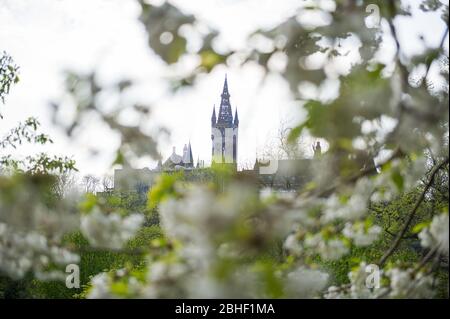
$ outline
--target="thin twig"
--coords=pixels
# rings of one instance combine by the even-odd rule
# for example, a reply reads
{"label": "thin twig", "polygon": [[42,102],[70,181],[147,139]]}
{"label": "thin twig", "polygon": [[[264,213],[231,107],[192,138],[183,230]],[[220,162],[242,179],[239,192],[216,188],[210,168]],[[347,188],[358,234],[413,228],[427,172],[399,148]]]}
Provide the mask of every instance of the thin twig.
{"label": "thin twig", "polygon": [[416,267],[415,267],[413,272],[416,273],[428,262],[433,258],[438,250],[439,246],[440,245],[437,245],[431,249],[424,257]]}

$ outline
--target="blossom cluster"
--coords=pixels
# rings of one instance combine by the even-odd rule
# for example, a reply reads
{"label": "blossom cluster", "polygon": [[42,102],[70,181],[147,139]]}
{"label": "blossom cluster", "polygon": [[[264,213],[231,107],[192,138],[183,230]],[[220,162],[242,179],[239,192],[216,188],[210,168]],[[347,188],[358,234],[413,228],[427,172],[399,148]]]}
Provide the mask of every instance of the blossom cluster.
{"label": "blossom cluster", "polygon": [[133,214],[122,218],[119,214],[115,213],[106,214],[100,211],[101,210],[97,207],[89,214],[81,216],[81,230],[83,234],[88,239],[92,246],[101,248],[120,249],[128,240],[132,238],[142,225],[144,218],[141,214]]}
{"label": "blossom cluster", "polygon": [[448,256],[449,254],[449,217],[448,213],[444,213],[435,216],[428,227],[424,228],[419,234],[419,237],[421,241],[421,245],[426,248],[437,248],[439,251]]}
{"label": "blossom cluster", "polygon": [[21,232],[16,230],[4,223],[0,223],[0,271],[5,273],[12,278],[19,279],[25,276],[28,272],[32,271],[38,279],[64,279],[66,275],[62,272],[57,270],[51,270],[53,265],[60,266],[66,266],[66,265],[79,262],[79,256],[73,253],[68,250],[49,243],[46,237],[36,232]]}

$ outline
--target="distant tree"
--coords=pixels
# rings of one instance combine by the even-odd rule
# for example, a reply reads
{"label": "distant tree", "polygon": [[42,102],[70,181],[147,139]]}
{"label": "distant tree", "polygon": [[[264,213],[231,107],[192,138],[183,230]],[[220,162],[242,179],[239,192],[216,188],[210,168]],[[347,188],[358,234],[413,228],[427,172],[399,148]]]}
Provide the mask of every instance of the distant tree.
{"label": "distant tree", "polygon": [[56,181],[55,181],[53,189],[58,198],[63,198],[70,192],[75,190],[77,182],[77,180],[75,176],[72,172],[68,171],[64,172],[56,175]]}
{"label": "distant tree", "polygon": [[97,192],[100,185],[100,179],[97,177],[93,175],[85,175],[82,179],[82,184],[86,193],[90,193],[94,194]]}
{"label": "distant tree", "polygon": [[[18,159],[13,157],[7,150],[12,148],[17,149],[21,144],[28,143],[42,145],[54,142],[47,134],[39,133],[40,123],[35,117],[28,117],[25,121],[21,122],[4,136],[0,138],[0,168],[3,172],[8,171],[20,171],[35,174],[42,174],[59,172],[60,173],[66,172],[72,170],[76,170],[74,161],[67,157],[55,156],[51,156],[45,153],[41,153],[34,156],[29,156],[24,159]],[[0,102],[4,104],[7,96],[10,92],[11,87],[19,81],[18,72],[19,68],[15,63],[11,56],[4,52],[0,57]],[[2,115],[0,109],[0,119],[3,119]]]}
{"label": "distant tree", "polygon": [[111,191],[113,189],[114,185],[114,180],[113,176],[109,175],[106,175],[102,177],[101,182],[102,190],[105,192]]}
{"label": "distant tree", "polygon": [[295,140],[293,141],[289,140],[289,136],[291,131],[292,131],[293,127],[289,125],[287,120],[280,120],[275,136],[267,139],[267,141],[263,147],[262,153],[262,157],[266,158],[275,159],[296,159],[304,157],[305,155],[306,146],[301,139]]}

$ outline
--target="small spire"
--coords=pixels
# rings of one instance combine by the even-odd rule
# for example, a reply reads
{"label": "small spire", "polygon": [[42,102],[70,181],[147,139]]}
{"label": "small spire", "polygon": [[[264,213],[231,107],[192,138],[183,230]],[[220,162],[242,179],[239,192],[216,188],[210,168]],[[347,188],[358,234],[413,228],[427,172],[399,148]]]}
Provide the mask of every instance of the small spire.
{"label": "small spire", "polygon": [[163,169],[162,168],[162,165],[161,154],[160,157],[158,160],[156,169],[159,170]]}
{"label": "small spire", "polygon": [[213,111],[211,119],[211,122],[213,126],[216,124],[216,119],[215,104],[213,107]]}
{"label": "small spire", "polygon": [[194,164],[192,150],[191,143],[189,140],[188,149],[188,153],[190,166],[193,167]]}
{"label": "small spire", "polygon": [[236,108],[234,118],[234,125],[237,126],[239,125],[239,121],[238,117],[237,106]]}
{"label": "small spire", "polygon": [[184,164],[187,165],[189,165],[190,161],[189,156],[188,148],[187,144],[184,144],[183,151],[183,155],[182,159]]}

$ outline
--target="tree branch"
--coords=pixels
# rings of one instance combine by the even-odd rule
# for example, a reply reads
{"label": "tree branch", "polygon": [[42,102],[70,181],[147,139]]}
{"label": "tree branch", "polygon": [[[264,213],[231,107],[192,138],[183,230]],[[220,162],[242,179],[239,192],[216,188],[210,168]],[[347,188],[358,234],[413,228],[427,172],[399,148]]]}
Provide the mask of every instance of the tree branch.
{"label": "tree branch", "polygon": [[417,211],[424,199],[426,194],[431,186],[438,171],[444,166],[450,162],[448,156],[446,159],[432,169],[429,180],[424,189],[417,200],[405,223],[400,231],[397,235],[391,246],[388,250],[382,257],[378,263],[380,267],[384,265],[388,258],[392,255],[399,245],[410,225]]}

